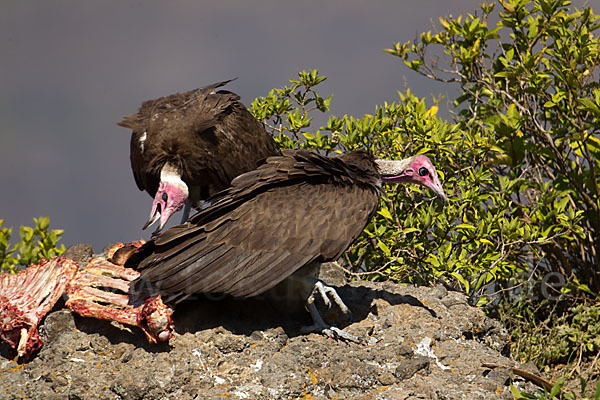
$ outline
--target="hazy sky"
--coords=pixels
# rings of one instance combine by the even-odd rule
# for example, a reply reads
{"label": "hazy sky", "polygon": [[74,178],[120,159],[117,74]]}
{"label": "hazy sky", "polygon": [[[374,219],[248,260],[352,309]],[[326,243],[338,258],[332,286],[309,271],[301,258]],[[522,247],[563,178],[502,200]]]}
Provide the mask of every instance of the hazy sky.
{"label": "hazy sky", "polygon": [[360,115],[373,112],[375,104],[394,101],[405,83],[420,96],[447,91],[405,68],[399,59],[383,52],[395,42],[412,40],[416,34],[430,29],[439,16],[477,11],[480,0],[358,1],[266,1],[79,1],[55,1],[2,0],[0,18],[0,218],[5,220],[4,226],[14,226],[15,241],[20,224],[31,225],[33,216],[49,215],[52,228],[64,228],[63,244],[90,243],[99,251],[107,243],[136,240],[150,235],[140,229],[147,220],[151,204],[150,196],[136,188],[129,162],[130,132],[114,124],[123,116],[135,112],[143,100],[197,88],[217,81],[240,77],[226,88],[239,94],[248,107],[254,98],[285,84],[301,70],[316,68],[329,78],[319,91],[323,95],[334,94],[332,108],[334,114]]}

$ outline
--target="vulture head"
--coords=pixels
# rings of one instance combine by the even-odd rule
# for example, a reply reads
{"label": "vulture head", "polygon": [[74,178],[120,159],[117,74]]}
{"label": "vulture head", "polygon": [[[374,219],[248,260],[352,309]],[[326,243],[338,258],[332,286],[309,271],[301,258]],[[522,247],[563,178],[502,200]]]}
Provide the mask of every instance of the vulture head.
{"label": "vulture head", "polygon": [[180,177],[175,169],[169,168],[169,164],[166,164],[161,171],[161,177],[159,187],[154,197],[150,216],[148,221],[142,229],[146,229],[158,220],[160,221],[156,232],[160,231],[164,226],[172,214],[182,209],[187,201],[189,192],[187,186]]}
{"label": "vulture head", "polygon": [[438,177],[436,169],[426,155],[417,155],[406,159],[400,160],[390,160],[380,159],[376,160],[381,176],[382,182],[414,183],[424,186],[432,190],[443,202],[447,202],[447,198]]}

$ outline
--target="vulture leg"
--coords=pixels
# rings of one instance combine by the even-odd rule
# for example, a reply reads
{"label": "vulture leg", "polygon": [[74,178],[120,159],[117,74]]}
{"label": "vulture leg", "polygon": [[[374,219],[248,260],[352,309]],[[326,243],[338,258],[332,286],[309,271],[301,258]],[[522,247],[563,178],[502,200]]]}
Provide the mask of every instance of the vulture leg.
{"label": "vulture leg", "polygon": [[314,302],[317,296],[321,297],[326,307],[330,308],[332,304],[331,299],[337,304],[340,309],[345,315],[349,315],[350,311],[339,296],[334,289],[322,283],[318,278],[321,266],[320,262],[310,262],[273,288],[269,290],[266,294],[272,305],[280,312],[291,313],[300,312],[303,310],[308,310],[313,321],[312,325],[306,326],[301,329],[303,333],[308,333],[312,332],[324,334],[332,338],[340,338],[356,342],[364,342],[359,338],[354,336],[338,328],[327,324],[323,319]]}
{"label": "vulture leg", "polygon": [[343,301],[334,288],[323,284],[320,280],[315,282],[313,291],[307,302],[309,301],[314,302],[314,298],[315,292],[319,293],[325,304],[328,308],[331,307],[331,303],[329,299],[328,294],[333,299],[340,309],[344,314],[349,314],[351,313],[347,306],[343,302]]}
{"label": "vulture leg", "polygon": [[[310,314],[314,324],[302,328],[302,331],[306,333],[313,332],[320,332],[332,338],[339,338],[358,343],[364,342],[364,340],[345,331],[336,327],[326,324],[314,303],[316,292],[320,295],[327,307],[331,307],[331,301],[329,300],[328,293],[344,314],[350,314],[350,311],[333,288],[325,285],[320,281],[315,281],[312,292],[306,301],[306,307]],[[305,279],[311,279],[307,277],[302,277]]]}
{"label": "vulture leg", "polygon": [[364,342],[364,340],[345,331],[336,327],[326,324],[322,318],[314,303],[307,301],[307,307],[310,313],[313,320],[313,324],[308,326],[304,326],[301,330],[305,333],[317,332],[324,334],[331,338],[339,338],[351,341],[356,343],[360,343]]}

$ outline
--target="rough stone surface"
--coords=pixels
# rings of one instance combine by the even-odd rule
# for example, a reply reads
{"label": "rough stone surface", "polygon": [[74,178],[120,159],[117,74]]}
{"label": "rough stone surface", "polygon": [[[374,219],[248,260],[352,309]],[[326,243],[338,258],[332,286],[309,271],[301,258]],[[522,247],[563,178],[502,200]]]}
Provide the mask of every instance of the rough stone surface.
{"label": "rough stone surface", "polygon": [[308,314],[280,315],[269,302],[256,299],[243,301],[198,299],[181,304],[174,314],[176,335],[169,344],[149,345],[141,330],[72,315],[68,310],[57,308],[46,317],[39,329],[46,345],[27,363],[20,363],[7,345],[0,345],[0,398],[5,399],[219,399],[383,399],[397,400],[422,399],[512,399],[508,386],[512,383],[521,389],[533,393],[534,387],[513,377],[508,370],[483,368],[481,363],[493,363],[513,366],[515,362],[500,353],[508,348],[508,336],[499,323],[486,317],[480,310],[469,306],[463,295],[440,288],[418,288],[387,283],[354,282],[338,288],[338,292],[352,311],[352,319],[341,325],[346,331],[366,339],[366,344],[348,343],[317,334],[301,334],[301,327],[311,322]]}
{"label": "rough stone surface", "polygon": [[85,266],[93,256],[93,247],[88,244],[78,244],[68,248],[62,255],[70,259],[79,263],[81,267]]}

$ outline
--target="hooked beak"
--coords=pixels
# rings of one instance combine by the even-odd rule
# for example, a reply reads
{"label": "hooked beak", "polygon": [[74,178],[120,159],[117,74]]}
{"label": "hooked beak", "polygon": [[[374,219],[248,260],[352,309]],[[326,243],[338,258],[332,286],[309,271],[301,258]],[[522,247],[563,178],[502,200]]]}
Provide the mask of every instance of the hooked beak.
{"label": "hooked beak", "polygon": [[158,227],[152,234],[156,234],[161,231],[168,220],[171,213],[166,209],[163,210],[162,204],[159,202],[154,202],[152,210],[149,219],[142,229],[144,230],[151,226],[157,221],[159,221]]}
{"label": "hooked beak", "polygon": [[156,222],[161,216],[161,204],[156,202],[153,205],[151,213],[149,219],[143,227],[142,229],[145,230]]}
{"label": "hooked beak", "polygon": [[441,201],[445,204],[448,200],[438,177],[437,171],[429,159],[424,155],[418,155],[401,160],[389,160],[381,159],[375,160],[380,171],[381,175],[381,180],[385,182],[408,183],[412,183],[422,185],[432,190]]}
{"label": "hooked beak", "polygon": [[407,182],[421,185],[426,187],[433,191],[436,196],[441,200],[442,204],[446,204],[448,200],[443,188],[436,175],[433,180],[428,180],[424,181],[416,179],[411,175],[400,174],[396,176],[383,176],[382,181],[386,182],[407,183]]}
{"label": "hooked beak", "polygon": [[153,224],[159,219],[161,215],[159,211],[157,210],[156,210],[153,215],[151,215],[149,219],[143,227],[142,229],[145,230]]}
{"label": "hooked beak", "polygon": [[428,188],[433,191],[443,204],[446,204],[448,201],[447,197],[439,180],[435,179],[435,181],[431,182],[429,181],[423,184]]}
{"label": "hooked beak", "polygon": [[146,229],[159,220],[158,228],[152,233],[158,234],[166,224],[172,214],[180,210],[184,205],[187,199],[188,193],[187,186],[181,181],[181,185],[161,182],[154,198],[149,219],[142,229]]}

